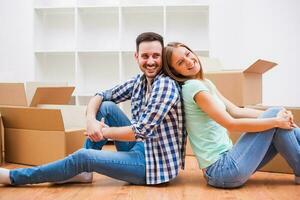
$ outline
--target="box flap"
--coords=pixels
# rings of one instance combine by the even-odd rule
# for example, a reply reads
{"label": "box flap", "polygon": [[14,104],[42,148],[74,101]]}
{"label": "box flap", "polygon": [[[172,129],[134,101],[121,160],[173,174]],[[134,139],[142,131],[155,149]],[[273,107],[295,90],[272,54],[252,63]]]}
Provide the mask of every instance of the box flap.
{"label": "box flap", "polygon": [[27,102],[26,97],[24,85],[23,83],[0,83],[0,105],[22,106],[27,106]]}
{"label": "box flap", "polygon": [[58,105],[68,104],[70,100],[72,94],[75,88],[76,87],[38,87],[32,99],[30,106],[31,107],[35,106],[39,104],[60,104]]}
{"label": "box flap", "polygon": [[272,62],[260,59],[258,60],[245,70],[244,71],[244,72],[249,73],[255,73],[262,74],[264,73],[270,69],[277,65],[277,63]]}
{"label": "box flap", "polygon": [[64,126],[62,117],[61,112],[60,110],[48,109],[32,108],[12,107],[4,106],[0,106],[0,110],[5,128],[26,129],[36,130],[55,131],[64,131]]}
{"label": "box flap", "polygon": [[41,82],[33,81],[31,82],[25,82],[25,88],[27,100],[28,104],[30,104],[35,93],[37,88],[40,87],[63,87],[68,86],[67,82]]}
{"label": "box flap", "polygon": [[82,106],[66,105],[51,105],[39,104],[38,106],[39,108],[54,109],[59,109],[61,112],[63,119],[65,130],[77,128],[75,129],[86,129],[86,106]]}

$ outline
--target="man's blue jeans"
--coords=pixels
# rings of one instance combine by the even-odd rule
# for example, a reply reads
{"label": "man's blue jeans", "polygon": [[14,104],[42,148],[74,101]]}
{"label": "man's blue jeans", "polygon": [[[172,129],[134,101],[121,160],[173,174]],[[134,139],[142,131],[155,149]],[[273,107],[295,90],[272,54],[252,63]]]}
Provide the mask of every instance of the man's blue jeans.
{"label": "man's blue jeans", "polygon": [[[79,150],[63,159],[47,164],[35,167],[15,169],[10,171],[10,178],[13,185],[33,184],[47,182],[57,182],[66,180],[75,176],[83,172],[96,172],[113,178],[140,185],[146,184],[146,170],[144,146],[143,142],[121,142],[115,141],[115,144],[118,151],[115,152],[100,150],[107,141],[93,142],[88,139],[85,144],[85,148]],[[130,122],[126,115],[121,111],[117,105],[112,102],[103,102],[97,114],[97,119],[100,120],[103,116],[107,125],[116,127],[121,126],[126,126],[130,125]]]}
{"label": "man's blue jeans", "polygon": [[[222,154],[221,158],[206,169],[206,177],[209,185],[222,188],[233,188],[242,186],[249,178],[253,173],[262,167],[267,163],[279,152],[287,161],[294,171],[296,176],[300,176],[300,128],[295,128],[292,130],[286,130],[278,128],[274,128],[263,132],[253,133],[246,133],[239,138],[238,142],[234,145],[232,149]],[[261,117],[266,118],[275,117],[282,108],[271,108],[264,112]]]}

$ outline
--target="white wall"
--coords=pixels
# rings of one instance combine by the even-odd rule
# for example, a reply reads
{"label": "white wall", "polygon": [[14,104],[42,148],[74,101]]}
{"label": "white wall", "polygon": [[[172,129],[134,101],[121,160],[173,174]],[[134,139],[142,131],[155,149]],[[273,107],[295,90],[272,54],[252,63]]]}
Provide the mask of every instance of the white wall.
{"label": "white wall", "polygon": [[19,82],[29,80],[33,80],[34,76],[34,72],[33,45],[33,0],[10,0],[2,0],[0,3],[0,25],[1,23],[0,32],[0,82],[8,81],[9,82]]}
{"label": "white wall", "polygon": [[210,31],[211,47],[211,56],[218,57],[227,69],[231,69],[244,68],[259,58],[268,59],[277,62],[279,65],[275,68],[267,72],[263,77],[263,104],[270,105],[300,106],[300,66],[298,60],[300,56],[300,16],[299,12],[300,8],[300,1],[296,0],[288,0],[284,1],[278,0],[249,0],[245,1],[233,0],[219,0],[212,1],[211,12],[211,27]]}

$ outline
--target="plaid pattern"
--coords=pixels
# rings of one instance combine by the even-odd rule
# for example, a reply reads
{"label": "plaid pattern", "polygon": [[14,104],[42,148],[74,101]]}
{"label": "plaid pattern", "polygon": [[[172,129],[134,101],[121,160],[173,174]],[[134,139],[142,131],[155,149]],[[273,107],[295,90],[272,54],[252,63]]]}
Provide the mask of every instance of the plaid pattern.
{"label": "plaid pattern", "polygon": [[146,91],[147,83],[145,75],[139,75],[121,85],[97,94],[98,95],[102,96],[104,101],[111,101],[118,103],[131,99],[132,128],[138,141],[139,140],[143,140],[145,145],[146,169],[146,184],[158,184],[170,181],[178,175],[179,167],[184,168],[185,149],[186,141],[186,132],[183,126],[183,110],[180,92],[180,88],[176,82],[161,73],[154,78],[152,85],[152,91],[147,101],[146,98]]}

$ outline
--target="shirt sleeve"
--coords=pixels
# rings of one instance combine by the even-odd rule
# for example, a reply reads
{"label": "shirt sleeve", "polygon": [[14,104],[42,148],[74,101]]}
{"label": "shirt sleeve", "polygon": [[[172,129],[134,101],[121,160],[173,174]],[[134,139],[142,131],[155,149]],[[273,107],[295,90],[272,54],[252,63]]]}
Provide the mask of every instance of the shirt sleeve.
{"label": "shirt sleeve", "polygon": [[159,79],[153,84],[153,88],[147,104],[144,111],[139,120],[135,123],[133,123],[132,128],[135,134],[137,140],[141,139],[144,140],[148,138],[156,138],[158,137],[156,129],[161,123],[173,106],[177,104],[180,100],[180,96],[179,91],[175,82],[169,78],[163,77]]}
{"label": "shirt sleeve", "polygon": [[103,101],[112,101],[116,103],[117,104],[124,101],[128,100],[131,98],[134,85],[136,81],[139,77],[139,74],[138,76],[131,79],[125,82],[124,84],[118,85],[112,88],[113,89],[106,90],[102,92],[97,93],[94,95],[98,95],[102,97],[103,99]]}
{"label": "shirt sleeve", "polygon": [[186,82],[184,88],[188,91],[184,92],[189,95],[189,99],[191,99],[191,101],[195,102],[194,98],[197,93],[200,92],[204,91],[205,92],[209,92],[209,90],[205,84],[201,81],[197,80],[190,80]]}

